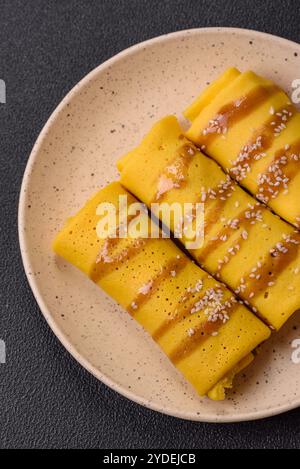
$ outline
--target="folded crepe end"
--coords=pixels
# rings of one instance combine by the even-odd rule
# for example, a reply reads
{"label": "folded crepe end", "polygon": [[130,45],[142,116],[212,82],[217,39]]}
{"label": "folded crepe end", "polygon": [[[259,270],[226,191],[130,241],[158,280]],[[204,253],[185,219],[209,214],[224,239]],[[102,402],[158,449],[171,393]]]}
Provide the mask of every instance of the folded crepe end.
{"label": "folded crepe end", "polygon": [[150,148],[154,145],[160,147],[162,142],[164,142],[165,137],[168,133],[173,132],[177,136],[183,133],[180,126],[176,116],[172,115],[167,115],[153,125],[150,131],[145,135],[140,143],[132,150],[126,154],[121,157],[117,162],[117,169],[121,174],[126,166],[132,159],[137,157],[144,148],[150,153]]}
{"label": "folded crepe end", "polygon": [[187,107],[183,113],[186,119],[190,120],[192,122],[198,115],[212,100],[221,90],[238,77],[242,73],[234,67],[230,67],[218,78],[209,84],[203,92],[198,95],[196,99]]}
{"label": "folded crepe end", "polygon": [[251,353],[246,357],[232,370],[209,391],[207,395],[211,400],[218,401],[222,401],[226,399],[226,391],[233,388],[234,377],[244,369],[249,366],[254,359],[254,353]]}

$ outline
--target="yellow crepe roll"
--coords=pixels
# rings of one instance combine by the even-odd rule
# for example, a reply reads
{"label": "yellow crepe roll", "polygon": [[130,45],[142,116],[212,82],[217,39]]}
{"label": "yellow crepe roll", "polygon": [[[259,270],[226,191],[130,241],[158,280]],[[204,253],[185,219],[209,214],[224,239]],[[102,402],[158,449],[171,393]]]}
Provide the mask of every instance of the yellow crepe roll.
{"label": "yellow crepe roll", "polygon": [[242,73],[232,67],[215,81],[185,110],[184,115],[191,121],[191,125],[185,136],[195,143],[208,155],[214,159],[235,179],[261,201],[272,208],[274,212],[298,228],[300,227],[300,114],[285,93],[271,81],[263,78],[250,71]]}
{"label": "yellow crepe roll", "polygon": [[[217,163],[199,151],[195,145],[182,136],[182,131],[175,116],[168,116],[157,123],[142,141],[138,147],[119,160],[118,165],[121,175],[121,184],[155,212],[157,201],[161,204],[157,216],[176,233],[178,222],[162,210],[163,205],[170,207],[179,204],[184,214],[185,204],[204,204],[203,243],[189,248],[187,232],[183,230],[181,239],[196,261],[207,271],[225,283],[250,306],[266,323],[278,330],[292,314],[300,308],[300,233],[293,227],[282,220],[241,188],[219,167]],[[195,214],[186,219],[187,225],[192,224],[196,235]]]}
{"label": "yellow crepe roll", "polygon": [[[137,209],[136,213],[127,213],[128,230],[124,232],[124,217],[120,223],[120,196],[126,196],[130,207],[137,201],[118,183],[113,183],[97,193],[74,217],[70,218],[57,236],[53,244],[54,251],[81,270],[121,305],[138,321],[160,346],[172,362],[195,388],[200,395],[208,395],[213,399],[224,399],[226,388],[231,387],[233,376],[253,360],[253,350],[270,335],[269,329],[259,319],[234,297],[230,291],[207,274],[181,252],[171,240],[149,237],[152,225],[146,212]],[[108,211],[114,209],[111,215],[116,215],[119,221],[107,230],[109,233],[105,238],[99,237],[103,232],[98,226],[106,219],[102,207]],[[132,228],[147,226],[143,236],[134,235]]]}

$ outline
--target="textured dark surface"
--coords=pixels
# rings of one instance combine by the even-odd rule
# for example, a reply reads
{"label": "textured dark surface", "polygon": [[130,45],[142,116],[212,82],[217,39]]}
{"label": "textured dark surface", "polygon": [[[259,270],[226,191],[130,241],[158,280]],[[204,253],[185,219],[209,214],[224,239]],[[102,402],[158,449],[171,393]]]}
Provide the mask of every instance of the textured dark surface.
{"label": "textured dark surface", "polygon": [[300,409],[264,421],[231,425],[211,425],[181,421],[152,412],[128,401],[98,382],[80,367],[61,346],[46,324],[32,295],[24,275],[18,247],[17,230],[17,208],[20,186],[27,159],[38,134],[51,112],[70,88],[92,69],[105,60],[130,45],[167,32],[194,27],[215,26],[235,26],[261,30],[300,42],[300,23],[299,2],[290,0],[278,1],[150,0],[0,0],[0,77],[7,82],[7,105],[0,105],[0,212],[1,253],[0,304],[0,338],[5,340],[7,345],[7,365],[0,365],[0,447],[154,448],[300,448]]}

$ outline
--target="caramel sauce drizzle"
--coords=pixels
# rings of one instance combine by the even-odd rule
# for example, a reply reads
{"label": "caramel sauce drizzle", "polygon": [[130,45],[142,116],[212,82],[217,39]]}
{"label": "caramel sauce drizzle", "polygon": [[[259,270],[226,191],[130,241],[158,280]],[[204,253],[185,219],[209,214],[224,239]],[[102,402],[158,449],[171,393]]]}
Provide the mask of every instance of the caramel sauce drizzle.
{"label": "caramel sauce drizzle", "polygon": [[[115,255],[109,254],[117,247],[121,240],[125,240],[127,238],[121,238],[118,236],[122,227],[119,225],[116,230],[116,237],[109,237],[105,239],[104,244],[109,259],[106,262],[102,253],[103,245],[99,254],[96,259],[94,264],[90,275],[90,279],[96,283],[103,277],[108,274],[117,269],[122,263],[127,262],[140,253],[144,247],[148,239],[149,238],[141,238],[133,239],[131,244],[125,248],[119,253]],[[139,213],[127,216],[127,224],[139,216]]]}
{"label": "caramel sauce drizzle", "polygon": [[127,310],[133,317],[139,308],[149,301],[153,294],[159,290],[161,283],[168,278],[170,278],[171,272],[175,271],[177,275],[186,266],[189,261],[187,257],[183,256],[178,259],[171,259],[166,265],[162,267],[160,272],[155,275],[151,280],[151,286],[146,294],[138,293]]}
{"label": "caramel sauce drizzle", "polygon": [[259,86],[240,98],[227,104],[222,107],[213,119],[211,119],[208,125],[197,139],[197,143],[205,146],[210,143],[221,134],[225,134],[227,132],[228,128],[244,118],[252,112],[257,107],[265,102],[273,95],[281,91],[276,85],[266,87]]}
{"label": "caramel sauce drizzle", "polygon": [[[198,196],[193,203],[194,206],[192,212],[192,219],[193,221],[196,215],[196,210],[195,205],[202,202],[205,206],[205,214],[209,208],[208,215],[205,216],[204,231],[205,238],[214,226],[218,221],[233,192],[236,190],[236,183],[227,180],[221,182],[212,188],[207,188],[207,196],[204,202],[202,199],[202,196]],[[210,194],[212,197],[211,199]]]}
{"label": "caramel sauce drizzle", "polygon": [[[109,262],[95,262],[91,272],[90,277],[93,282],[98,283],[100,279],[117,269],[121,264],[129,262],[131,260],[141,252],[146,244],[151,238],[139,238],[134,240],[128,247],[124,248],[121,252],[114,256],[110,258]],[[121,238],[107,238],[108,244],[109,244],[108,249],[114,248],[118,243]]]}
{"label": "caramel sauce drizzle", "polygon": [[[185,318],[186,315],[190,314],[193,308],[199,300],[203,299],[204,295],[205,295],[205,291],[201,292],[199,296],[195,292],[191,290],[192,291],[187,291],[183,294],[179,300],[178,305],[172,315],[162,323],[160,327],[154,332],[152,336],[155,341],[158,341],[169,329],[169,328],[178,323]],[[194,297],[194,301],[191,303],[188,302]]]}
{"label": "caramel sauce drizzle", "polygon": [[[225,236],[228,237],[235,232],[242,228],[248,229],[255,225],[252,224],[253,219],[246,218],[246,213],[252,211],[249,207],[239,213],[235,218],[238,220],[237,228],[233,229],[231,225],[226,226],[220,231],[216,234],[217,240],[213,239],[209,240],[207,244],[201,251],[198,257],[198,260],[203,263],[207,258],[214,250],[216,248],[216,244],[221,242],[223,242],[219,239]],[[240,237],[240,241],[236,240],[232,247],[238,242],[247,241]]]}
{"label": "caramel sauce drizzle", "polygon": [[[205,217],[204,226],[204,236],[207,237],[209,233],[218,221],[233,192],[235,189],[235,185],[231,184],[229,187],[223,190],[222,194],[219,193],[213,200],[208,198],[203,202],[205,207],[204,210],[205,214],[208,210],[208,213]],[[194,220],[196,216],[196,204],[202,202],[201,197],[197,196],[197,197],[193,203],[193,209],[191,215],[191,220]],[[220,187],[216,186],[216,187],[210,189],[214,192],[217,193]]]}
{"label": "caramel sauce drizzle", "polygon": [[[186,182],[188,171],[194,155],[199,151],[194,144],[186,141],[177,151],[177,153],[173,160],[169,162],[167,166],[159,177],[158,182],[158,186],[157,191],[154,197],[150,203],[161,201],[170,190],[177,189],[183,187]],[[161,190],[159,186],[162,180],[169,182],[169,187],[166,187],[165,190]]]}
{"label": "caramel sauce drizzle", "polygon": [[275,134],[275,130],[284,122],[285,126],[289,121],[297,112],[296,108],[291,103],[277,110],[262,126],[262,127],[254,131],[252,138],[248,142],[240,151],[238,156],[229,171],[232,176],[239,181],[243,180],[247,175],[252,164],[262,158],[267,150],[271,147],[276,137]]}
{"label": "caramel sauce drizzle", "polygon": [[[295,232],[280,243],[281,247],[281,251],[275,246],[273,252],[270,252],[266,261],[255,273],[255,276],[250,272],[245,279],[245,287],[240,296],[247,300],[252,293],[252,298],[257,296],[269,287],[270,282],[274,282],[279,276],[295,259],[298,254],[300,245],[300,233]],[[280,252],[283,250],[288,250],[285,252]],[[252,274],[253,278],[251,278]]]}
{"label": "caramel sauce drizzle", "polygon": [[[205,222],[204,231],[206,237],[209,233],[214,226],[219,220],[231,196],[233,191],[235,190],[235,187],[232,183],[222,194],[222,199],[220,194],[218,194],[216,199],[208,199],[213,203],[214,201],[213,207],[206,218]],[[219,189],[214,187],[213,191],[217,191]]]}
{"label": "caramel sauce drizzle", "polygon": [[[191,336],[186,338],[169,356],[170,359],[173,363],[175,365],[183,359],[188,357],[195,350],[211,336],[215,333],[224,325],[222,320],[218,320],[214,322],[206,321],[199,325],[194,328],[194,334]],[[234,312],[239,305],[238,303],[232,302],[230,307],[226,310],[229,317]]]}
{"label": "caramel sauce drizzle", "polygon": [[[154,203],[162,200],[167,193],[172,190],[183,187],[186,182],[189,168],[192,161],[192,157],[200,150],[196,146],[189,142],[187,142],[180,147],[176,156],[168,165],[163,172],[160,177],[166,177],[172,182],[171,187],[161,194],[158,188],[155,196],[150,203]],[[212,199],[208,197],[205,201],[205,210],[211,205],[213,208],[206,219],[204,228],[206,236],[218,220],[233,191],[235,190],[235,183],[226,181],[225,180],[226,188],[223,189],[220,184],[210,190],[217,195]],[[168,168],[173,167],[178,168],[175,174],[168,172]],[[192,203],[195,205],[202,201],[200,196]],[[195,213],[195,208],[192,213],[192,219],[194,219]]]}
{"label": "caramel sauce drizzle", "polygon": [[299,172],[300,164],[300,139],[297,142],[287,148],[282,148],[276,152],[273,160],[266,171],[260,176],[259,186],[259,190],[257,194],[257,197],[266,203],[271,199],[277,198],[280,194],[286,190],[288,191],[288,185]]}

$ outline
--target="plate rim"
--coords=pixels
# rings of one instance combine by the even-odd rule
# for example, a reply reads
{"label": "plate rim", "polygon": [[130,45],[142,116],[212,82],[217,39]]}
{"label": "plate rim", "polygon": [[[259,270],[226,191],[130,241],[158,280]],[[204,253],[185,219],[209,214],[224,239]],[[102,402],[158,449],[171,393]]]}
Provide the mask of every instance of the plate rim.
{"label": "plate rim", "polygon": [[172,408],[162,406],[154,402],[149,401],[110,379],[107,375],[94,366],[79,353],[51,316],[50,310],[46,305],[37,285],[34,276],[29,276],[30,262],[25,232],[26,198],[26,188],[30,181],[30,172],[44,140],[54,121],[67,104],[80,90],[84,86],[97,75],[121,59],[134,53],[139,50],[152,45],[158,42],[170,40],[177,36],[189,36],[195,34],[216,33],[214,34],[234,33],[241,35],[250,35],[273,40],[280,44],[285,44],[300,49],[300,44],[288,39],[268,33],[250,29],[231,27],[206,27],[200,28],[184,29],[154,37],[133,45],[119,52],[90,71],[76,84],[72,87],[55,108],[41,130],[35,142],[27,161],[20,190],[18,208],[18,234],[21,256],[24,269],[31,290],[42,314],[51,329],[61,344],[76,361],[88,372],[111,389],[117,392],[122,396],[144,407],[162,414],[185,420],[209,423],[229,423],[259,420],[281,414],[290,410],[300,407],[300,395],[294,402],[268,408],[264,411],[255,411],[229,415],[206,415],[183,412],[179,410],[175,412]]}

